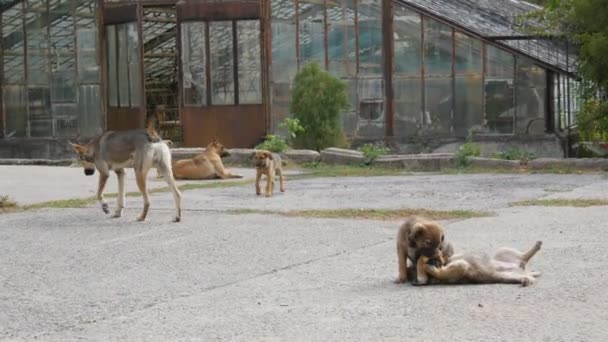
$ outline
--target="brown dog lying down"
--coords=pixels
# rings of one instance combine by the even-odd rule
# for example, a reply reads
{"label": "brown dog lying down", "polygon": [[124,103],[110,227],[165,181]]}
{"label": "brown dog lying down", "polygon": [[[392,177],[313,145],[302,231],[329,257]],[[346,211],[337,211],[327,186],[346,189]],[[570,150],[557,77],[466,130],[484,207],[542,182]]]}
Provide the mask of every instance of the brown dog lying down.
{"label": "brown dog lying down", "polygon": [[[425,271],[430,277],[430,283],[437,284],[445,284],[458,283],[462,284],[471,283],[483,284],[498,283],[520,284],[524,287],[535,282],[535,278],[540,276],[540,272],[526,271],[526,265],[535,254],[541,249],[542,242],[538,240],[530,250],[523,252],[510,248],[504,247],[497,250],[493,257],[468,253],[453,255],[445,266],[441,267],[436,266],[432,263],[426,263]],[[422,262],[428,262],[430,258],[421,255]],[[428,283],[423,279],[419,279],[419,284]]]}
{"label": "brown dog lying down", "polygon": [[179,160],[173,163],[173,172],[175,179],[203,180],[208,179],[242,178],[243,175],[233,174],[225,169],[221,158],[229,155],[222,144],[214,138],[213,141],[207,146],[205,151],[191,159]]}

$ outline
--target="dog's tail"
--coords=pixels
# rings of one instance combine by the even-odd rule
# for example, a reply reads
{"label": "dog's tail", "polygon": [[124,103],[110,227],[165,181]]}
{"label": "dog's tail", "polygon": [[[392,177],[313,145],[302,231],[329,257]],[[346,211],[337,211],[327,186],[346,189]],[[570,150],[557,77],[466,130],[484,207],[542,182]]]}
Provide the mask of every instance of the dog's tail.
{"label": "dog's tail", "polygon": [[147,136],[149,142],[154,142],[154,143],[163,141],[162,137],[158,134],[155,128],[155,120],[151,117],[148,121],[146,128],[146,132]]}

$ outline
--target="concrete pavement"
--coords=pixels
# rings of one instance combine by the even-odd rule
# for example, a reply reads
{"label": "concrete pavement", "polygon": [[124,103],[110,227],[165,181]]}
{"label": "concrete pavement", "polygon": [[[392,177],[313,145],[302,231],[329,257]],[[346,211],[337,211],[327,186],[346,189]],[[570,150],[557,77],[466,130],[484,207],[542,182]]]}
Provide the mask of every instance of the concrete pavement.
{"label": "concrete pavement", "polygon": [[[524,341],[605,341],[608,337],[608,295],[602,286],[608,281],[608,236],[605,232],[608,215],[606,208],[509,207],[512,201],[540,198],[606,198],[606,175],[413,175],[397,177],[324,178],[287,181],[287,192],[270,198],[255,197],[253,185],[185,191],[183,223],[170,223],[173,206],[170,193],[153,194],[150,217],[143,223],[134,222],[141,205],[141,198],[127,197],[128,208],[123,218],[112,220],[96,206],[79,209],[48,209],[0,215],[0,338],[11,340],[126,340],[164,341],[169,340],[274,340],[317,341],[321,340]],[[497,213],[493,217],[445,221],[446,233],[458,251],[490,252],[500,246],[526,248],[539,239],[544,241],[543,248],[529,265],[543,274],[536,284],[527,288],[511,285],[442,286],[416,287],[391,283],[396,271],[394,239],[399,222],[343,219],[315,219],[256,214],[236,214],[225,211],[234,208],[279,210],[333,208],[395,208],[399,207],[486,210]],[[91,182],[78,168],[73,175]],[[34,172],[56,176],[59,170]],[[16,175],[22,183],[29,170]],[[73,191],[58,185],[58,193]]]}

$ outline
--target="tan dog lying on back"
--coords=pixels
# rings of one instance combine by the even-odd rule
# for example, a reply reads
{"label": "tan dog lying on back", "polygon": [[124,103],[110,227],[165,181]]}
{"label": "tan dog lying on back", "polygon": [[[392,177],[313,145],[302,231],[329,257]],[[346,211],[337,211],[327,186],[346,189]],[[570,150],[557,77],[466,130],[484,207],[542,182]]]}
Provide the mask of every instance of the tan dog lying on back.
{"label": "tan dog lying on back", "polygon": [[225,169],[221,158],[231,155],[224,149],[224,147],[217,139],[213,139],[213,141],[207,146],[205,151],[191,159],[177,160],[173,165],[173,174],[176,179],[184,179],[197,180],[223,178],[242,178],[243,176],[237,174],[233,174]]}
{"label": "tan dog lying on back", "polygon": [[261,179],[262,175],[265,175],[267,180],[265,197],[269,197],[272,196],[274,185],[274,179],[276,174],[279,178],[280,182],[280,191],[283,192],[285,191],[284,177],[282,167],[282,162],[279,155],[266,150],[258,150],[252,154],[251,159],[252,157],[256,170],[256,177],[255,186],[257,195],[261,195]]}

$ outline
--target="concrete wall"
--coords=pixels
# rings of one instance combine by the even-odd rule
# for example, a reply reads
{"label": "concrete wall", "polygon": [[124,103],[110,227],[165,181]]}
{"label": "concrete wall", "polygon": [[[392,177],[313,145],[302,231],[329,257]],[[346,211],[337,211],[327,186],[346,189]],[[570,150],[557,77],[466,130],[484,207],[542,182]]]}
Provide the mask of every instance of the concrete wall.
{"label": "concrete wall", "polygon": [[67,139],[51,139],[29,138],[12,138],[10,139],[0,139],[0,158],[38,159],[66,159],[75,157],[75,154],[69,144]]}

